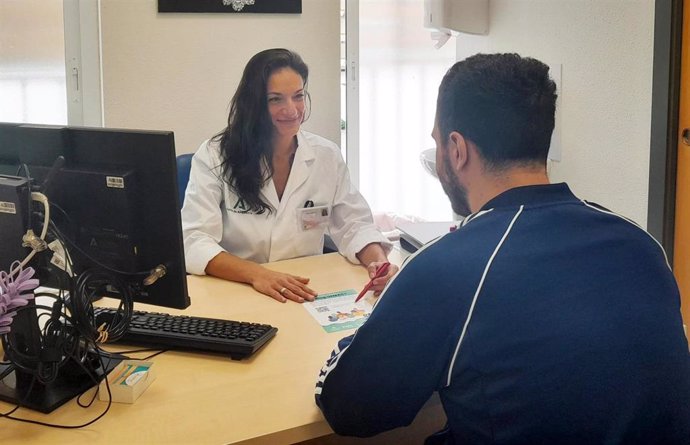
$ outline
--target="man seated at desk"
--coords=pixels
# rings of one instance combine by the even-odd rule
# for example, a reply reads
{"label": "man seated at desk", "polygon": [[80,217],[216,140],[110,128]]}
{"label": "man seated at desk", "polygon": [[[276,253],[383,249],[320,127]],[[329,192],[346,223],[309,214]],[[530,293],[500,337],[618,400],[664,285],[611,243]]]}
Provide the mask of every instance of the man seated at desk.
{"label": "man seated at desk", "polygon": [[543,62],[513,54],[476,55],[453,65],[440,84],[433,135],[437,148],[437,173],[456,213],[470,213],[458,229],[421,248],[388,284],[369,319],[355,334],[341,340],[322,369],[316,387],[316,401],[336,434],[369,436],[410,423],[433,392],[438,391],[448,419],[447,429],[427,441],[436,444],[690,444],[690,355],[681,322],[679,291],[661,246],[636,224],[598,205],[577,198],[565,183],[551,184],[546,173],[547,154],[554,125],[556,89]]}

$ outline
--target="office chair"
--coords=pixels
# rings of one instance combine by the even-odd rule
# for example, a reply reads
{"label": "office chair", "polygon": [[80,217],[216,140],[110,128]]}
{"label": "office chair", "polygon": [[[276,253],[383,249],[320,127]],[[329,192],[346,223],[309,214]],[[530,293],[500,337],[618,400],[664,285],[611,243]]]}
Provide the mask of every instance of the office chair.
{"label": "office chair", "polygon": [[179,202],[181,208],[183,204],[186,190],[189,179],[191,166],[191,162],[193,155],[192,153],[187,153],[176,156],[177,171]]}
{"label": "office chair", "polygon": [[338,249],[331,237],[327,234],[325,234],[324,239],[323,254],[329,253],[338,252]]}

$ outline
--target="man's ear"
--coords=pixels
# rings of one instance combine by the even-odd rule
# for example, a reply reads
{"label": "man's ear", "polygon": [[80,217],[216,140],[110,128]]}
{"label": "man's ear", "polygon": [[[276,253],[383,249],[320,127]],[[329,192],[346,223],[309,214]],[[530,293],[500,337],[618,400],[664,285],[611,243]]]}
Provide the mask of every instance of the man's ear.
{"label": "man's ear", "polygon": [[469,152],[468,151],[468,147],[467,140],[458,132],[454,131],[449,134],[448,141],[448,149],[450,164],[451,168],[455,171],[460,171],[467,165]]}

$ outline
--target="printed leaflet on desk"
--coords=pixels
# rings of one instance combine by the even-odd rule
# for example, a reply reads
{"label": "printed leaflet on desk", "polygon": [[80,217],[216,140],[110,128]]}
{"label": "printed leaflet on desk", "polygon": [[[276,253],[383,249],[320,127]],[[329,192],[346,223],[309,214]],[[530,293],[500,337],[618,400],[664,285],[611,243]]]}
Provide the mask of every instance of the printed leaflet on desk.
{"label": "printed leaflet on desk", "polygon": [[325,330],[327,332],[335,332],[357,328],[363,324],[370,315],[373,308],[372,297],[368,296],[355,303],[357,292],[353,289],[318,295],[316,299],[312,302],[306,302],[302,304],[307,310]]}

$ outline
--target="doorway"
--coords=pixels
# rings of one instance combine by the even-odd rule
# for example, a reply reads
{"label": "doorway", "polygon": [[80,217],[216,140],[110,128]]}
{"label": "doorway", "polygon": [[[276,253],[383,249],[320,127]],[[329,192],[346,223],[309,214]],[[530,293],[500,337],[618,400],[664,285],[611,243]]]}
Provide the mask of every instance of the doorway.
{"label": "doorway", "polygon": [[435,147],[430,135],[434,120],[438,85],[449,67],[456,61],[456,46],[454,37],[440,48],[436,48],[429,29],[424,28],[424,0],[348,0],[343,4],[347,31],[345,37],[347,55],[341,66],[343,80],[347,89],[347,109],[344,124],[346,128],[347,162],[353,181],[376,214],[420,218],[432,221],[446,221],[453,218],[452,210],[446,199],[429,199],[434,196],[444,197],[439,181],[426,171],[420,157],[423,150]]}
{"label": "doorway", "polygon": [[682,37],[681,48],[680,79],[678,122],[676,195],[675,204],[674,255],[673,268],[681,293],[681,310],[685,324],[690,326],[690,0],[684,0],[683,7]]}

